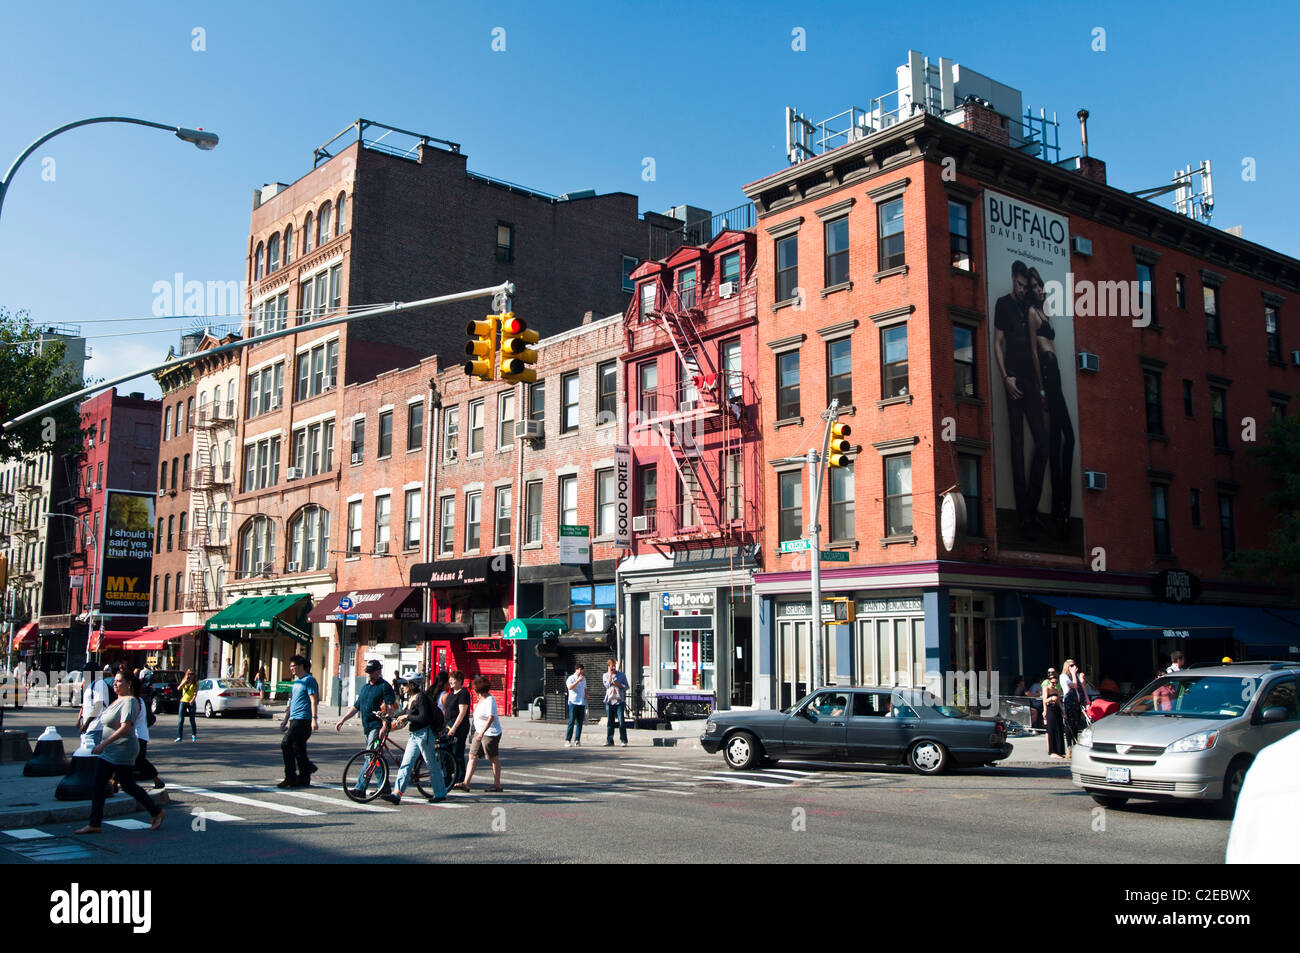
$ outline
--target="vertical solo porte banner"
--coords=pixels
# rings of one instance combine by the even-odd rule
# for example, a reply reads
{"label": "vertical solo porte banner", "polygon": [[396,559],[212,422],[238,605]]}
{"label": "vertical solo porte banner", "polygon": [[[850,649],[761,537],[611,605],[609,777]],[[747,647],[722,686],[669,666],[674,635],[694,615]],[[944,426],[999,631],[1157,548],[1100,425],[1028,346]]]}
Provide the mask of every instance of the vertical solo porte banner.
{"label": "vertical solo porte banner", "polygon": [[1066,291],[1070,286],[1069,220],[1046,209],[989,190],[984,193],[985,274],[988,292],[990,393],[994,441],[994,494],[999,544],[1006,549],[1082,556],[1081,474],[1077,435],[1078,412],[1075,371],[1075,340],[1072,303]]}
{"label": "vertical solo porte banner", "polygon": [[627,446],[614,446],[615,510],[615,528],[616,538],[615,543],[618,547],[631,548],[631,525],[630,520],[631,498],[630,488],[631,482],[631,448]]}
{"label": "vertical solo porte banner", "polygon": [[106,615],[147,616],[150,608],[150,586],[155,529],[154,519],[155,499],[153,495],[109,490],[107,494],[106,516],[101,544],[102,559],[101,574],[101,612]]}

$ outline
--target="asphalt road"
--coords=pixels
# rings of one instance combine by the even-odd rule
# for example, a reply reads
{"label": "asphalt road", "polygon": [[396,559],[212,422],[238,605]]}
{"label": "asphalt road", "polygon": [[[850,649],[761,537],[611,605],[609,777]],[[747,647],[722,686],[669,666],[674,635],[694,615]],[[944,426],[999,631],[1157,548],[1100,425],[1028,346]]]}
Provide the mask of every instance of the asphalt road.
{"label": "asphalt road", "polygon": [[[923,779],[904,768],[823,766],[782,762],[776,769],[739,774],[700,750],[632,746],[565,748],[544,740],[505,737],[502,748],[504,794],[481,793],[491,777],[488,763],[481,761],[473,795],[454,793],[442,807],[409,796],[399,810],[379,801],[363,806],[348,801],[338,787],[343,764],[363,743],[356,719],[336,735],[332,711],[308,747],[320,770],[311,789],[284,792],[272,787],[282,776],[278,720],[199,720],[199,742],[171,742],[172,715],[160,718],[149,753],[167,782],[172,803],[160,833],[109,826],[96,838],[73,838],[74,823],[46,825],[41,837],[18,841],[0,831],[0,862],[344,863],[363,859],[545,863],[920,862],[980,863],[1073,861],[1153,865],[1222,862],[1229,826],[1206,806],[1132,801],[1126,810],[1103,810],[1071,786],[1066,768],[1051,766],[999,766]],[[38,730],[54,723],[71,739],[67,715],[53,708],[6,712],[6,726]]]}

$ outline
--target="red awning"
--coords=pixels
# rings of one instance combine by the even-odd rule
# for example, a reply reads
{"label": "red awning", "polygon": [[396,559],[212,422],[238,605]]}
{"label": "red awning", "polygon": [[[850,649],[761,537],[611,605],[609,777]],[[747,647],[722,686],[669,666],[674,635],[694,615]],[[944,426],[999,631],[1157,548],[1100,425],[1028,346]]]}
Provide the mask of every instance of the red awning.
{"label": "red awning", "polygon": [[[420,620],[422,612],[422,596],[418,590],[408,587],[399,587],[386,589],[345,591],[332,593],[308,612],[307,621],[314,623],[343,621],[344,615],[356,617],[360,621],[383,620]],[[338,603],[345,598],[351,599],[352,605],[345,612]]]}
{"label": "red awning", "polygon": [[35,640],[40,625],[36,622],[29,622],[23,626],[15,633],[13,643],[13,650],[18,651],[24,649],[27,643]]}
{"label": "red awning", "polygon": [[95,630],[91,635],[87,649],[88,652],[93,652],[123,648],[125,642],[139,634],[137,631],[107,630],[102,631],[102,641],[100,630]]}
{"label": "red awning", "polygon": [[175,625],[150,629],[143,629],[133,634],[132,638],[123,643],[121,647],[126,650],[160,650],[168,643],[203,628],[202,626]]}

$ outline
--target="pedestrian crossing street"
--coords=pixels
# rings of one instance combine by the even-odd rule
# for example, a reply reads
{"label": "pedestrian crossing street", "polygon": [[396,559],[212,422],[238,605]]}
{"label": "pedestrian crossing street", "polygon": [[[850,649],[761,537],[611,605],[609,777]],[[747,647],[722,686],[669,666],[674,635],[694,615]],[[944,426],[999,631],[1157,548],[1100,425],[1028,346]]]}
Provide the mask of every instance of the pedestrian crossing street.
{"label": "pedestrian crossing street", "polygon": [[[726,788],[752,790],[838,786],[863,780],[859,773],[832,769],[774,767],[751,773],[710,770],[719,767],[716,761],[668,763],[613,760],[603,763],[509,766],[503,772],[504,793],[490,794],[483,790],[492,778],[485,762],[476,774],[473,795],[454,792],[445,802],[430,804],[411,790],[402,808],[379,801],[361,805],[348,799],[336,783],[321,782],[308,789],[281,789],[263,782],[225,779],[200,785],[169,783],[169,824],[192,822],[196,817],[219,825],[264,820],[267,816],[284,815],[303,819],[336,816],[397,813],[405,807],[443,811],[506,803],[588,803],[702,795]],[[38,862],[64,862],[88,859],[98,854],[94,842],[71,838],[66,831],[35,828],[0,830],[0,848]],[[148,821],[130,817],[106,819],[104,825],[129,832],[148,829]]]}

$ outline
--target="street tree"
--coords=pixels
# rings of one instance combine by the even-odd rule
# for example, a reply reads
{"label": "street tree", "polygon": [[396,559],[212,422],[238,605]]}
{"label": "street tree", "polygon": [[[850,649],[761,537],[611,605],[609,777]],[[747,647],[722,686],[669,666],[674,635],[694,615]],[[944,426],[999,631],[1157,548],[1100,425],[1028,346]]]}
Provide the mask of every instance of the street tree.
{"label": "street tree", "polygon": [[[30,312],[25,309],[16,311],[0,306],[0,421],[5,421],[81,388],[83,384],[79,374],[65,363],[66,345],[59,339],[41,339],[39,327],[32,322]],[[70,403],[20,427],[0,432],[0,459],[13,459],[44,451],[74,452],[80,449],[82,441],[81,420],[76,405]]]}
{"label": "street tree", "polygon": [[1233,564],[1234,574],[1293,587],[1300,585],[1300,415],[1277,415],[1267,433],[1268,439],[1251,449],[1251,457],[1269,471],[1272,486],[1267,498],[1274,513],[1273,529],[1270,534],[1270,547],[1265,549],[1238,551]]}

